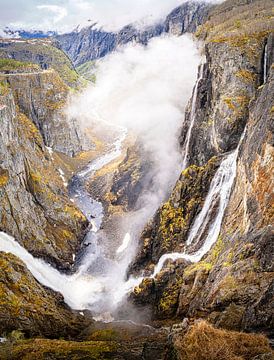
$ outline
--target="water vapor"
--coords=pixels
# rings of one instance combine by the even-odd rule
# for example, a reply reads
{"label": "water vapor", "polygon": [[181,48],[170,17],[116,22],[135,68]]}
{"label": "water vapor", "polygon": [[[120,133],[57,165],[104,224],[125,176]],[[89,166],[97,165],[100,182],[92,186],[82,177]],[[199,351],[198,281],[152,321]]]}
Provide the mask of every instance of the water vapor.
{"label": "water vapor", "polygon": [[167,36],[153,39],[147,47],[132,44],[110,55],[99,63],[97,75],[96,85],[92,85],[79,97],[75,98],[69,109],[70,116],[81,119],[83,127],[90,123],[91,129],[95,121],[97,125],[101,122],[106,121],[114,125],[124,127],[136,135],[143,145],[146,152],[151,154],[153,165],[153,174],[155,187],[149,193],[143,201],[157,207],[173,184],[181,169],[181,156],[178,144],[178,137],[184,116],[185,106],[190,98],[192,89],[197,75],[197,68],[200,61],[196,46],[190,36],[185,35],[181,37]]}

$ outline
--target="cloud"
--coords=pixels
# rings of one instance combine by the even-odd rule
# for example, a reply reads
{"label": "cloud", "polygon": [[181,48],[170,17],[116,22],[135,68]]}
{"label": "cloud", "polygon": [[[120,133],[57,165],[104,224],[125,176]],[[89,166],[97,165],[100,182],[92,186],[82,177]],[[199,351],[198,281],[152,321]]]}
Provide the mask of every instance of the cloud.
{"label": "cloud", "polygon": [[[79,25],[87,25],[94,22],[108,30],[117,30],[128,23],[137,22],[145,19],[146,23],[151,23],[167,15],[173,9],[187,0],[140,0],[136,1],[122,0],[50,0],[45,4],[44,0],[1,0],[0,28],[7,26],[14,28],[18,28],[42,30],[57,30],[60,32],[67,32]],[[208,2],[217,2],[212,0],[205,0]]]}
{"label": "cloud", "polygon": [[[46,10],[47,13],[52,13],[56,15],[52,18],[53,25],[59,22],[68,15],[68,12],[66,8],[60,6],[54,5],[39,5],[38,4],[37,9],[42,10]],[[51,14],[47,15],[50,16],[50,15]]]}

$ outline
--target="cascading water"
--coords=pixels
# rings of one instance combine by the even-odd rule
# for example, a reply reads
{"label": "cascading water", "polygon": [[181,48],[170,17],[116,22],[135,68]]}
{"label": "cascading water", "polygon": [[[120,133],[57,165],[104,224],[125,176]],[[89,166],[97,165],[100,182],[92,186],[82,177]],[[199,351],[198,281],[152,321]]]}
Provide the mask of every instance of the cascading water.
{"label": "cascading water", "polygon": [[268,52],[268,44],[266,43],[264,50],[264,56],[263,71],[263,82],[265,83],[267,79],[267,68],[268,56],[267,58]]}
{"label": "cascading water", "polygon": [[[119,127],[120,134],[109,152],[92,162],[82,171],[74,177],[69,185],[70,195],[75,202],[90,221],[92,226],[84,241],[86,246],[85,254],[76,273],[72,275],[64,275],[42,260],[35,258],[10,236],[0,231],[0,251],[9,252],[19,257],[26,265],[37,280],[44,285],[54,290],[62,293],[67,304],[72,308],[78,310],[90,309],[95,313],[105,309],[111,309],[111,301],[119,302],[124,295],[123,291],[124,275],[127,264],[123,257],[123,254],[129,245],[131,239],[130,234],[127,233],[120,247],[116,252],[120,254],[119,262],[105,258],[103,251],[97,242],[97,233],[100,228],[103,217],[103,207],[101,203],[91,198],[85,187],[85,181],[94,173],[121,155],[122,151],[122,145],[127,133],[127,129]],[[98,272],[98,263],[102,264]],[[96,269],[97,273],[93,270]]]}
{"label": "cascading water", "polygon": [[[191,246],[195,240],[196,244],[205,233],[205,229],[209,227],[207,235],[201,247],[195,253],[187,253],[187,250],[183,253],[176,253],[164,254],[160,259],[158,263],[155,267],[154,272],[151,277],[155,277],[161,270],[167,260],[175,261],[179,259],[184,259],[193,262],[197,262],[201,260],[203,256],[207,253],[216,242],[220,233],[221,225],[235,179],[237,171],[237,161],[240,147],[246,133],[246,127],[236,149],[224,158],[211,183],[209,191],[204,203],[203,208],[197,217],[190,231],[186,242],[187,246]],[[211,218],[212,211],[215,207],[218,203],[218,208],[214,219]]]}
{"label": "cascading water", "polygon": [[190,139],[191,141],[192,130],[195,122],[196,116],[196,104],[198,92],[199,84],[203,77],[204,64],[201,64],[199,70],[198,79],[196,82],[193,93],[193,97],[191,107],[190,118],[190,122],[187,133],[185,142],[183,148],[183,163],[182,168],[184,169],[187,167],[189,151]]}

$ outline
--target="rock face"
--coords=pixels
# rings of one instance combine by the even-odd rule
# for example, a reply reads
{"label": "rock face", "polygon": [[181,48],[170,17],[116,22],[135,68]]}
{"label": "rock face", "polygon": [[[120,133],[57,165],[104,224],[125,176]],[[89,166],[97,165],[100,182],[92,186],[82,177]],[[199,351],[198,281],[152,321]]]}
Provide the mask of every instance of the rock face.
{"label": "rock face", "polygon": [[46,146],[51,148],[55,151],[61,152],[69,156],[73,156],[84,150],[91,148],[91,144],[86,139],[83,133],[77,124],[76,120],[68,118],[64,111],[65,106],[69,96],[69,88],[62,80],[59,75],[55,70],[46,70],[29,73],[11,73],[4,76],[13,92],[16,103],[19,107],[20,111],[33,121],[35,125],[39,130]]}
{"label": "rock face", "polygon": [[134,42],[146,45],[151,38],[159,36],[165,33],[180,35],[186,32],[194,32],[206,17],[210,6],[202,2],[188,1],[171,12],[164,21],[152,26],[139,30],[133,25],[126,26],[119,31],[115,33],[98,30],[93,26],[67,34],[57,36],[56,38],[61,47],[69,56],[77,67],[86,62],[100,58],[115,50],[118,46],[126,44],[130,42]]}
{"label": "rock face", "polygon": [[20,40],[12,39],[0,39],[0,59],[6,58],[11,59],[38,64],[41,69],[46,70],[53,67],[60,75],[63,81],[69,86],[76,88],[81,84],[81,80],[76,72],[70,59],[65,54],[63,51],[56,47],[54,41],[47,39]]}
{"label": "rock face", "polygon": [[[273,326],[273,312],[269,306],[273,297],[273,255],[273,214],[271,208],[273,201],[273,99],[273,36],[270,32],[269,20],[267,16],[271,3],[228,1],[211,11],[208,22],[198,30],[198,35],[204,37],[206,59],[198,85],[197,96],[193,96],[195,116],[191,116],[191,103],[187,112],[181,136],[183,154],[187,152],[186,161],[188,167],[182,174],[168,202],[160,209],[152,223],[148,225],[142,236],[140,250],[132,269],[136,272],[144,267],[149,271],[152,265],[157,263],[162,254],[176,251],[183,252],[189,231],[202,208],[212,178],[222,157],[239,147],[236,178],[222,222],[218,240],[199,262],[191,265],[184,263],[176,263],[167,267],[154,280],[146,279],[132,294],[133,301],[137,304],[149,304],[156,318],[185,317],[204,317],[221,327],[232,329],[261,330],[269,331]],[[259,11],[260,16],[252,26],[252,34],[246,30],[246,24],[250,22],[249,11]],[[199,247],[210,229],[206,229],[199,241]],[[231,25],[235,21],[239,29],[232,31]],[[217,206],[211,213],[216,216]]]}
{"label": "rock face", "polygon": [[0,287],[0,330],[1,334],[5,332],[6,334],[14,330],[22,330],[26,336],[47,336],[51,338],[60,337],[74,336],[83,328],[89,324],[88,320],[83,319],[83,317],[72,312],[64,303],[62,297],[43,287],[34,279],[32,275],[21,261],[13,255],[0,253],[0,276],[1,280]]}
{"label": "rock face", "polygon": [[0,153],[0,229],[15,237],[15,239],[29,251],[36,256],[44,258],[64,268],[68,267],[73,260],[73,255],[78,248],[80,240],[87,225],[85,218],[71,202],[68,197],[67,191],[52,159],[51,154],[45,147],[43,140],[39,131],[30,119],[16,108],[13,95],[6,81],[1,81],[1,87],[0,105],[1,125],[0,132],[1,136]]}

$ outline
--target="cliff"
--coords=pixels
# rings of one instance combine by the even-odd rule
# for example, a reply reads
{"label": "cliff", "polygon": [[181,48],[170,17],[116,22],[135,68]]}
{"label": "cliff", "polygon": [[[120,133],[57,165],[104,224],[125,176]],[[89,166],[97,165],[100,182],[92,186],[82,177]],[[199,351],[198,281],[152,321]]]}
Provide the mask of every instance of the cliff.
{"label": "cliff", "polygon": [[10,72],[2,76],[8,83],[13,93],[16,103],[22,113],[32,120],[35,125],[39,130],[46,146],[70,156],[74,156],[83,151],[90,149],[92,145],[83,132],[75,119],[69,119],[64,110],[70,95],[70,91],[67,85],[63,81],[55,70],[51,69],[43,71],[39,70],[35,72]]}
{"label": "cliff", "polygon": [[155,25],[150,26],[140,30],[133,25],[128,25],[117,32],[109,32],[97,29],[93,26],[85,28],[81,30],[66,34],[56,36],[57,41],[73,62],[76,67],[87,62],[101,58],[113,51],[118,47],[127,43],[134,42],[146,45],[151,38],[167,33],[178,35],[188,32],[194,32],[198,25],[200,25],[206,17],[210,6],[202,2],[189,1],[174,10],[162,21]]}
{"label": "cliff", "polygon": [[[271,211],[273,179],[273,73],[273,37],[271,33],[273,22],[268,15],[272,5],[267,1],[227,1],[211,10],[209,20],[196,32],[205,42],[206,63],[200,67],[198,80],[182,127],[181,142],[185,168],[169,200],[164,204],[144,231],[137,259],[130,270],[135,271],[145,268],[150,272],[163,254],[176,252],[190,254],[175,262],[166,261],[164,269],[153,279],[145,279],[131,296],[135,304],[151,305],[155,318],[191,318],[204,317],[222,328],[270,331],[273,326],[273,313],[270,308],[271,298],[273,294],[273,269],[270,260],[273,256],[273,215]],[[230,178],[232,180],[231,192],[226,190]],[[250,16],[251,12],[258,14],[253,21]],[[203,211],[208,205],[206,218]],[[209,246],[211,239],[216,240]],[[222,184],[217,192],[218,184]]]}
{"label": "cliff", "polygon": [[26,40],[20,39],[0,39],[0,59],[11,59],[23,62],[27,62],[37,64],[40,69],[46,70],[51,68],[57,71],[64,82],[70,87],[77,88],[84,84],[76,71],[71,61],[62,50],[57,47],[54,41],[47,39],[30,39]]}
{"label": "cliff", "polygon": [[45,146],[40,132],[30,119],[16,107],[13,95],[5,79],[1,84],[0,112],[1,116],[1,143],[0,150],[1,156],[0,175],[0,195],[1,199],[0,216],[0,226],[1,230],[13,235],[23,246],[38,257],[46,258],[62,267],[67,267],[72,261],[73,256],[79,245],[79,241],[87,224],[85,218],[71,202],[68,197],[67,191],[58,172],[50,151]]}

